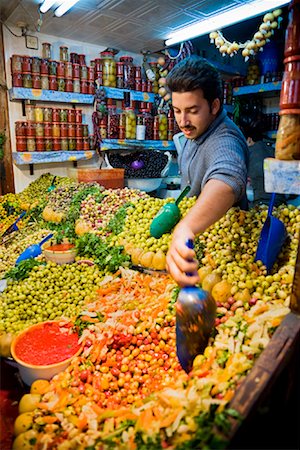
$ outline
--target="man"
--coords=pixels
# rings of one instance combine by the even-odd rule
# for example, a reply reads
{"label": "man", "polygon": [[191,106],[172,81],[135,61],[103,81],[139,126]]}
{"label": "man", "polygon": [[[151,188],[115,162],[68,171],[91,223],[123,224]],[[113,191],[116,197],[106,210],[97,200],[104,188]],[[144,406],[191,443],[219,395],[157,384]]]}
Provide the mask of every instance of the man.
{"label": "man", "polygon": [[[173,68],[167,77],[167,87],[171,91],[173,107],[176,121],[187,140],[178,160],[182,178],[182,186],[191,185],[190,196],[198,196],[197,201],[186,216],[179,222],[174,231],[171,245],[167,257],[167,267],[170,274],[180,286],[192,285],[200,281],[197,271],[198,265],[195,259],[195,252],[186,246],[187,239],[194,239],[197,234],[203,232],[211,225],[221,218],[233,205],[242,205],[242,201],[246,199],[246,191],[248,156],[248,149],[246,141],[240,130],[227,116],[226,112],[223,108],[223,94],[222,81],[217,70],[203,58],[193,56],[183,60]],[[193,274],[188,277],[186,273]]]}

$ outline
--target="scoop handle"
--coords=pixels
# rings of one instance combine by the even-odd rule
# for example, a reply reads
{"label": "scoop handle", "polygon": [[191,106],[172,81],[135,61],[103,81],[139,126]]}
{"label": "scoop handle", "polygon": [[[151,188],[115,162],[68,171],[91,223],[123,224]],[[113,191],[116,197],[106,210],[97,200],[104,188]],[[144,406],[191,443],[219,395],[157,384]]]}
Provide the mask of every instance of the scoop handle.
{"label": "scoop handle", "polygon": [[190,190],[191,188],[188,184],[183,191],[182,191],[178,197],[175,202],[176,205],[178,206],[178,205],[181,201],[187,194]]}
{"label": "scoop handle", "polygon": [[[187,239],[186,244],[187,247],[191,249],[194,249],[194,243],[192,239]],[[189,276],[193,276],[193,273],[187,272],[186,275]]]}
{"label": "scoop handle", "polygon": [[272,214],[272,212],[274,205],[276,194],[277,193],[272,193],[272,194],[269,205],[268,210],[268,216],[271,216]]}
{"label": "scoop handle", "polygon": [[50,234],[44,238],[38,245],[41,246],[46,242],[53,237],[53,234]]}

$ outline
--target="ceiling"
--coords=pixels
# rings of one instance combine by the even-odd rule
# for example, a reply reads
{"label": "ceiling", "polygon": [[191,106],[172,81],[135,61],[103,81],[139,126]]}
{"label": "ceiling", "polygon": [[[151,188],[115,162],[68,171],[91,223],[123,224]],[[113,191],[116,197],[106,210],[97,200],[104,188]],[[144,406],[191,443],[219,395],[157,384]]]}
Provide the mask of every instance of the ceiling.
{"label": "ceiling", "polygon": [[[154,52],[163,48],[165,40],[170,33],[190,24],[214,15],[219,11],[230,10],[238,4],[247,3],[251,0],[157,0],[81,0],[66,14],[60,18],[55,17],[52,9],[42,16],[42,24],[40,30],[43,34],[53,35],[68,39],[72,39],[98,45],[110,47],[135,53],[139,53],[143,49]],[[41,1],[37,0],[0,0],[0,18],[8,26],[15,26],[20,22],[25,23],[30,31],[35,31],[37,27],[39,16],[38,8]],[[245,28],[243,24],[243,32]]]}

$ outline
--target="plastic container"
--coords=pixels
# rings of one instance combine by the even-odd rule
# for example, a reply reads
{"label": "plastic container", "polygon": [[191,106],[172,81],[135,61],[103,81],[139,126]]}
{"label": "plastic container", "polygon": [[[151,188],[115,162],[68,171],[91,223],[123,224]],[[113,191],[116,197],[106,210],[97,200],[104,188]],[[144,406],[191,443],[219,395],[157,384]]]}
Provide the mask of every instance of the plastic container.
{"label": "plastic container", "polygon": [[280,118],[279,127],[277,132],[275,150],[275,155],[276,159],[285,160],[300,160],[300,109],[296,110],[284,110],[280,112]]}
{"label": "plastic container", "polygon": [[103,85],[105,86],[116,87],[116,62],[114,58],[114,56],[112,52],[101,52],[102,63],[103,65],[102,71],[103,75]]}
{"label": "plastic container", "polygon": [[124,188],[124,175],[125,169],[105,169],[86,168],[84,169],[78,169],[77,173],[79,182],[90,182],[94,181],[105,187],[106,189],[110,188],[114,189],[119,188]]}

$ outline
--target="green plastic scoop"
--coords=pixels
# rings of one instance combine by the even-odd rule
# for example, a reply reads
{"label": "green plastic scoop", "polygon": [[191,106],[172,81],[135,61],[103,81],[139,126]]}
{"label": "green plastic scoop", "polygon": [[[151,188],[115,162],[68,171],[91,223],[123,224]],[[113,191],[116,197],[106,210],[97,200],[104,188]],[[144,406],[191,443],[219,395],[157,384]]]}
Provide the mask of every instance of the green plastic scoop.
{"label": "green plastic scoop", "polygon": [[53,191],[56,187],[55,183],[56,177],[55,175],[52,180],[52,182],[48,189],[46,190],[49,192]]}
{"label": "green plastic scoop", "polygon": [[181,217],[180,210],[178,206],[182,199],[187,195],[191,188],[190,186],[186,186],[184,190],[180,194],[174,203],[168,203],[163,206],[159,211],[152,221],[150,225],[150,232],[151,236],[157,239],[161,237],[164,234],[170,231],[179,221]]}

